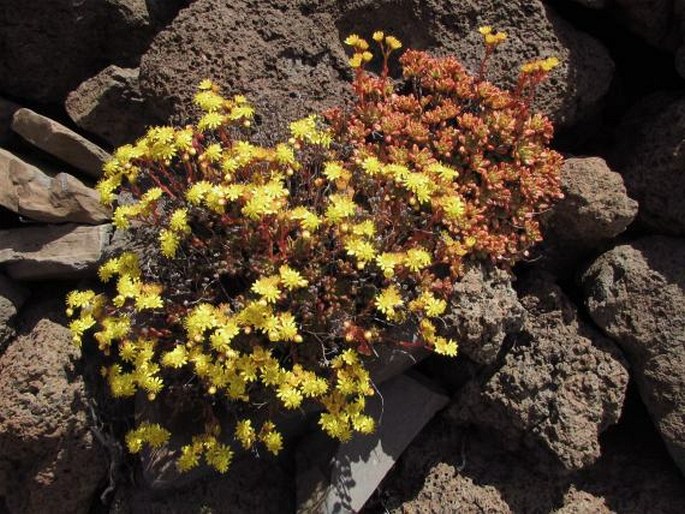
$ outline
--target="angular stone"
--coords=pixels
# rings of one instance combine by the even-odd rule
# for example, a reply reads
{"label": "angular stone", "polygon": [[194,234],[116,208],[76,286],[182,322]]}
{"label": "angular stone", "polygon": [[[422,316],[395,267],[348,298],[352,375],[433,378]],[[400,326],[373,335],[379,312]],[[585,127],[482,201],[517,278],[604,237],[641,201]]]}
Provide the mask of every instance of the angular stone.
{"label": "angular stone", "polygon": [[12,125],[12,130],[37,147],[91,176],[98,178],[102,175],[102,166],[111,157],[108,153],[90,141],[57,122],[26,108],[21,108],[14,113]]}
{"label": "angular stone", "polygon": [[111,211],[100,203],[98,192],[86,186],[73,176],[63,173],[51,177],[7,151],[0,148],[0,205],[21,215],[36,221],[51,222],[69,222],[93,224],[100,224],[110,219]]}
{"label": "angular stone", "polygon": [[53,319],[64,323],[63,314],[64,306],[62,297],[32,306],[28,312],[22,314],[21,333],[0,357],[0,468],[6,476],[0,482],[0,492],[11,514],[74,513],[88,512],[95,493],[107,470],[107,464],[102,451],[94,439],[89,418],[85,383],[73,366],[80,353],[73,345],[70,330]]}
{"label": "angular stone", "polygon": [[552,454],[568,470],[580,469],[594,463],[600,456],[599,434],[618,421],[622,411],[628,379],[627,365],[615,344],[581,321],[570,301],[548,276],[530,281],[525,286],[521,301],[527,313],[522,333],[516,336],[499,369],[483,383],[476,379],[460,391],[448,413],[460,424],[473,424],[496,433],[502,442],[513,449],[523,446],[532,451],[539,447]]}
{"label": "angular stone", "polygon": [[621,175],[609,169],[604,160],[598,157],[566,159],[562,171],[562,189],[565,197],[555,205],[542,221],[543,226],[545,253],[545,267],[552,269],[556,272],[573,270],[577,262],[624,231],[635,218],[638,211],[638,204],[628,196]]}
{"label": "angular stone", "polygon": [[448,398],[416,380],[405,375],[400,375],[382,385],[378,395],[368,402],[367,412],[377,420],[377,432],[368,436],[356,436],[350,442],[340,445],[338,449],[330,445],[331,440],[324,434],[319,432],[301,441],[297,458],[297,512],[301,514],[355,512],[361,509],[405,449],[435,413],[447,404]]}
{"label": "angular stone", "polygon": [[95,273],[97,265],[112,233],[112,225],[86,226],[67,224],[4,230],[0,231],[0,263],[11,278],[23,280],[37,280],[71,278],[89,276]]}
{"label": "angular stone", "polygon": [[28,290],[20,285],[15,283],[0,273],[0,350],[2,350],[7,342],[15,335],[15,330],[12,324],[13,319],[30,294]]}
{"label": "angular stone", "polygon": [[138,84],[138,69],[126,69],[111,65],[83,83],[68,95],[65,105],[68,114],[79,127],[102,138],[114,146],[132,142],[144,134],[146,126],[144,111],[144,103]]}
{"label": "angular stone", "polygon": [[582,283],[589,312],[593,320],[625,351],[632,366],[632,375],[637,384],[643,401],[675,462],[685,475],[685,240],[656,236],[641,239],[626,245],[620,245],[600,256],[583,275]]}

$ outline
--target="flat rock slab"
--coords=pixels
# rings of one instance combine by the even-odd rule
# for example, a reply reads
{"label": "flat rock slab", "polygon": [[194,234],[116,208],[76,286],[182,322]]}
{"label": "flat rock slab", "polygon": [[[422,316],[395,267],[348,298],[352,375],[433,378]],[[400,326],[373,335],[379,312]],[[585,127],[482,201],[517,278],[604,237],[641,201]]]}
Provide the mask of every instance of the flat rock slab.
{"label": "flat rock slab", "polygon": [[21,108],[14,113],[12,124],[12,130],[37,147],[93,177],[98,178],[102,175],[102,166],[111,157],[106,151],[63,125],[51,119],[41,115],[29,109]]}
{"label": "flat rock slab", "polygon": [[435,391],[417,380],[404,375],[400,375],[382,385],[378,395],[368,402],[367,412],[378,422],[377,431],[371,436],[358,436],[335,449],[336,444],[326,435],[318,432],[301,442],[297,457],[297,512],[301,514],[357,512],[361,509],[406,448],[434,415],[449,402],[448,397]]}
{"label": "flat rock slab", "polygon": [[66,173],[60,173],[52,178],[38,168],[27,163],[11,153],[0,148],[0,205],[18,214],[36,221],[51,222],[69,222],[93,224],[105,223],[110,217],[111,211],[99,202],[99,192],[86,186],[76,178]]}
{"label": "flat rock slab", "polygon": [[11,278],[25,280],[33,280],[77,278],[93,274],[105,248],[109,241],[112,230],[111,225],[85,226],[66,224],[4,230],[0,231],[0,263]]}

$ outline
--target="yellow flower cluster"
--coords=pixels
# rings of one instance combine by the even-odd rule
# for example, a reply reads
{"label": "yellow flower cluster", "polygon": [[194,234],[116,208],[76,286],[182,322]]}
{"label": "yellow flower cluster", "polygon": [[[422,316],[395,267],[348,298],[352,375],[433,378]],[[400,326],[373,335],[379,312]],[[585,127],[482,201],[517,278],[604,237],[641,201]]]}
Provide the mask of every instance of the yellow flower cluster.
{"label": "yellow flower cluster", "polygon": [[163,428],[158,424],[154,424],[147,422],[143,422],[135,429],[131,430],[127,433],[125,438],[127,447],[130,452],[135,454],[140,452],[145,444],[157,448],[165,444],[169,439],[171,435],[169,431]]}
{"label": "yellow flower cluster", "polygon": [[507,34],[503,31],[499,31],[495,32],[491,26],[481,26],[478,30],[481,35],[483,36],[485,44],[489,47],[494,47],[502,43],[506,40]]}
{"label": "yellow flower cluster", "polygon": [[[177,461],[177,468],[182,472],[191,470],[199,465],[200,460],[203,456],[207,464],[221,473],[225,473],[228,469],[233,458],[234,454],[233,450],[227,445],[220,442],[214,433],[207,433],[202,435],[193,437],[192,444],[184,445],[181,449],[181,454]],[[219,432],[218,428],[215,432]]]}
{"label": "yellow flower cluster", "polygon": [[545,73],[549,72],[560,64],[559,58],[552,56],[545,59],[536,60],[525,64],[521,66],[521,70],[523,74]]}

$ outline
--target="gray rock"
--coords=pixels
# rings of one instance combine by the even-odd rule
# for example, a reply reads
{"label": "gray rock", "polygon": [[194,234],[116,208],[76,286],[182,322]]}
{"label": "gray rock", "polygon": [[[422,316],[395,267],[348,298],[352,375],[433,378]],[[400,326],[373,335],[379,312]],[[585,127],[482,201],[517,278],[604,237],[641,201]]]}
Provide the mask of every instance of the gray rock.
{"label": "gray rock", "polygon": [[144,134],[146,125],[143,99],[140,92],[138,81],[138,69],[126,69],[111,65],[86,81],[68,95],[65,105],[68,114],[79,127],[102,138],[114,146],[132,142]]}
{"label": "gray rock", "polygon": [[632,367],[632,373],[644,402],[669,451],[681,470],[685,473],[685,266],[685,240],[656,236],[641,239],[630,244],[618,246],[598,258],[585,273],[582,281],[588,308],[593,320],[625,350]]}
{"label": "gray rock", "polygon": [[54,301],[33,306],[22,318],[22,333],[0,357],[0,467],[5,473],[5,480],[0,481],[0,492],[11,514],[74,513],[88,512],[92,499],[107,469],[103,453],[93,439],[87,413],[86,392],[84,383],[73,367],[79,353],[72,343],[69,330],[51,319],[62,318],[63,298]]}
{"label": "gray rock", "polygon": [[596,40],[572,28],[538,0],[452,2],[410,0],[398,8],[397,2],[362,0],[347,2],[301,2],[297,3],[236,1],[228,4],[219,0],[198,0],[182,11],[166,29],[157,35],[140,62],[141,89],[154,114],[163,120],[170,115],[180,123],[187,123],[195,114],[191,101],[197,85],[204,78],[214,79],[228,94],[243,93],[255,104],[267,127],[280,126],[287,121],[336,104],[352,93],[348,81],[351,75],[342,41],[352,31],[368,37],[380,27],[397,35],[408,47],[458,55],[471,70],[476,71],[484,53],[482,39],[476,28],[489,23],[509,33],[509,38],[492,60],[488,77],[501,84],[515,84],[517,64],[542,56],[557,55],[563,63],[538,91],[536,105],[553,116],[559,124],[569,125],[594,113],[605,95],[613,73],[613,64],[607,52]]}
{"label": "gray rock", "polygon": [[611,166],[623,176],[630,197],[638,201],[639,205],[638,220],[652,231],[665,234],[681,235],[685,234],[685,183],[682,171],[685,167],[685,153],[682,148],[685,137],[685,99],[668,94],[658,94],[648,97],[632,108],[622,121],[616,136],[617,144],[612,151]]}
{"label": "gray rock", "polygon": [[637,215],[638,204],[628,196],[621,175],[609,169],[604,160],[598,157],[567,159],[562,169],[562,189],[565,197],[555,205],[542,221],[547,261],[545,265],[555,271],[572,270],[578,261],[624,231]]}
{"label": "gray rock", "polygon": [[379,421],[376,432],[369,436],[358,436],[335,449],[335,444],[331,447],[325,434],[317,433],[301,441],[297,457],[297,512],[302,514],[356,512],[361,509],[405,449],[435,414],[448,403],[448,398],[416,380],[404,375],[400,375],[380,386],[380,394],[368,403],[367,412]]}
{"label": "gray rock", "polygon": [[460,281],[455,284],[449,311],[443,317],[450,336],[458,342],[460,353],[481,364],[489,364],[495,361],[507,335],[518,331],[522,324],[524,311],[511,284],[511,276],[506,271],[482,265],[473,265],[468,268]]}
{"label": "gray rock", "polygon": [[39,169],[23,161],[16,156],[0,148],[0,205],[20,215],[36,221],[51,222],[69,222],[95,224],[106,222],[111,217],[111,211],[100,203],[99,193],[69,174],[61,173],[53,177],[48,176]]}
{"label": "gray rock", "polygon": [[94,275],[104,248],[108,244],[112,229],[111,225],[85,226],[68,224],[3,230],[0,231],[0,263],[11,278],[22,280],[36,280],[74,278]]}
{"label": "gray rock", "polygon": [[97,179],[101,176],[103,165],[111,156],[98,146],[57,122],[23,107],[15,112],[12,124],[12,130],[37,147]]}
{"label": "gray rock", "polygon": [[28,297],[30,292],[20,285],[15,283],[0,273],[0,351],[4,348],[6,344],[15,334],[15,330],[12,324],[14,318]]}
{"label": "gray rock", "polygon": [[528,312],[522,333],[515,337],[512,347],[504,357],[501,367],[483,383],[473,381],[460,391],[449,412],[460,424],[473,424],[493,431],[511,448],[526,447],[532,450],[540,446],[553,455],[568,470],[580,469],[594,463],[600,456],[599,434],[618,421],[622,411],[628,379],[627,365],[615,344],[578,319],[575,309],[560,289],[548,278],[528,282],[521,301]]}
{"label": "gray rock", "polygon": [[667,50],[674,50],[677,46],[681,39],[680,29],[681,19],[674,7],[679,0],[643,0],[639,1],[629,0],[613,0],[612,11],[617,19],[633,32],[653,46]]}

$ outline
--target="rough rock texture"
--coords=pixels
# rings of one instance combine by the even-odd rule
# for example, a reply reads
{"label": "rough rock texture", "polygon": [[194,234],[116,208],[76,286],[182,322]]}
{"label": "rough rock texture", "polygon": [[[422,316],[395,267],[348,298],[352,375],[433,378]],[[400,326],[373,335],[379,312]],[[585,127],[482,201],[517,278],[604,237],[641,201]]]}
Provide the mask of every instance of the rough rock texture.
{"label": "rough rock texture", "polygon": [[61,173],[53,177],[48,176],[39,169],[23,161],[16,156],[0,148],[0,205],[10,210],[35,221],[52,222],[69,222],[93,224],[105,223],[110,217],[111,213],[109,209],[101,205],[98,192],[86,186],[76,178],[66,173]]}
{"label": "rough rock texture", "polygon": [[112,145],[117,146],[134,141],[144,133],[146,125],[144,102],[138,85],[138,69],[127,69],[112,65],[107,67],[95,76],[87,80],[68,95],[65,105],[68,114],[79,127],[102,138]]}
{"label": "rough rock texture", "polygon": [[12,325],[13,319],[28,297],[30,293],[27,289],[20,285],[15,283],[0,273],[0,350],[4,349],[5,345],[15,335],[15,331]]}
{"label": "rough rock texture", "polygon": [[618,145],[612,150],[611,166],[623,176],[630,197],[638,201],[639,206],[638,220],[652,230],[660,233],[681,235],[685,233],[685,181],[682,176],[685,165],[685,145],[685,99],[663,94],[658,94],[646,98],[632,109],[623,120],[617,134]]}
{"label": "rough rock texture", "polygon": [[141,89],[156,115],[163,119],[172,113],[180,122],[189,119],[192,94],[201,79],[211,76],[230,93],[245,93],[269,124],[283,122],[340,101],[350,90],[345,80],[351,76],[342,42],[351,31],[367,35],[380,27],[397,35],[409,47],[456,54],[473,70],[477,69],[483,54],[482,38],[476,28],[487,23],[509,32],[509,40],[492,60],[488,76],[498,82],[513,83],[512,64],[546,55],[558,55],[563,63],[537,94],[537,105],[565,125],[587,117],[595,111],[611,80],[613,64],[606,51],[596,40],[575,30],[537,0],[519,0],[508,2],[489,0],[476,3],[407,0],[401,1],[358,0],[344,3],[303,1],[279,4],[242,0],[228,4],[219,0],[198,0],[182,11],[167,29],[157,35],[141,62]]}
{"label": "rough rock texture", "polygon": [[66,224],[4,230],[0,230],[0,264],[11,278],[25,280],[41,280],[59,278],[72,278],[93,275],[104,250],[109,241],[111,233],[111,225],[85,226]]}
{"label": "rough rock texture", "polygon": [[656,236],[641,239],[630,244],[618,246],[598,258],[583,275],[583,283],[588,309],[594,321],[622,347],[632,364],[632,375],[637,383],[642,397],[672,456],[685,474],[685,240]]}
{"label": "rough rock texture", "polygon": [[63,307],[61,299],[36,305],[23,318],[21,334],[0,357],[0,475],[4,472],[4,480],[0,480],[0,494],[12,514],[75,513],[88,512],[91,500],[106,469],[104,458],[89,429],[84,383],[74,368],[74,360],[79,352],[72,344],[69,330],[53,319],[61,318]]}
{"label": "rough rock texture", "polygon": [[257,459],[249,456],[233,463],[228,473],[222,477],[216,475],[194,483],[186,488],[180,488],[173,491],[165,491],[163,495],[143,489],[122,488],[118,490],[109,514],[130,514],[213,513],[250,514],[254,513],[275,514],[294,512],[294,501],[292,477],[271,458],[263,456]]}
{"label": "rough rock texture", "polygon": [[98,178],[102,175],[101,167],[111,156],[98,146],[57,122],[23,107],[15,112],[12,124],[12,130],[34,145],[57,158],[94,177]]}
{"label": "rough rock texture", "polygon": [[558,474],[554,468],[545,467],[525,452],[509,454],[489,435],[459,428],[438,417],[425,429],[406,451],[379,489],[377,497],[361,514],[453,514],[512,514],[516,513],[565,514],[675,514],[685,510],[685,483],[659,443],[658,438],[646,427],[630,430],[614,430],[602,438],[603,454],[599,461],[588,469],[570,474]]}
{"label": "rough rock texture", "polygon": [[516,336],[512,347],[504,357],[502,366],[482,384],[474,381],[459,392],[450,410],[451,416],[459,423],[472,424],[494,431],[509,447],[516,448],[521,444],[531,449],[541,446],[555,456],[566,469],[573,470],[589,466],[600,456],[599,435],[609,426],[617,422],[621,413],[628,381],[627,366],[617,347],[609,340],[578,319],[575,308],[549,277],[532,280],[526,284],[521,302],[528,312],[522,333]]}
{"label": "rough rock texture", "polygon": [[548,266],[556,270],[573,269],[573,265],[580,259],[623,232],[634,219],[638,210],[637,202],[628,197],[621,175],[611,170],[603,159],[596,157],[566,159],[562,171],[562,188],[565,198],[557,203],[543,220],[544,243],[546,247],[545,256],[549,262]]}
{"label": "rough rock texture", "polygon": [[69,91],[107,65],[136,66],[139,58],[153,36],[189,0],[175,0],[166,2],[146,0],[50,0],[26,0],[19,2],[5,2],[0,11],[0,47],[3,58],[0,62],[0,91],[18,98],[41,102],[62,102]]}
{"label": "rough rock texture", "polygon": [[481,364],[489,364],[494,362],[507,335],[519,330],[522,324],[524,311],[517,298],[516,293],[512,287],[510,275],[504,271],[485,266],[473,266],[468,269],[460,281],[455,285],[452,304],[449,311],[444,317],[446,325],[450,331],[449,336],[458,340],[460,353]]}

